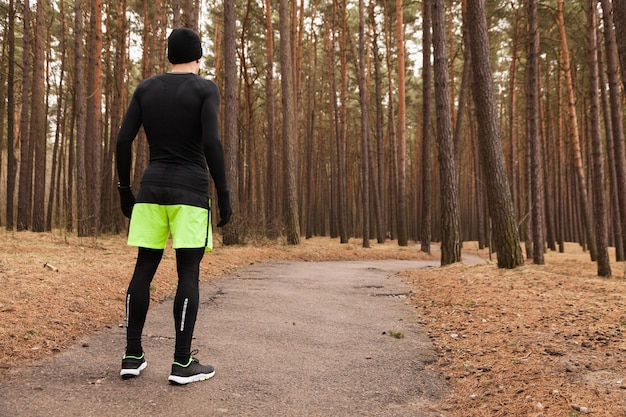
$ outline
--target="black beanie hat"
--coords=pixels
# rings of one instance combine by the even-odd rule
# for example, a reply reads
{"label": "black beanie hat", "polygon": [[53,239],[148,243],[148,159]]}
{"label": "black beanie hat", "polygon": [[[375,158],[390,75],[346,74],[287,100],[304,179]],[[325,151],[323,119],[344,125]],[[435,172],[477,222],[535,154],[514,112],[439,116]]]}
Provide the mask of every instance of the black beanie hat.
{"label": "black beanie hat", "polygon": [[179,28],[172,31],[168,38],[168,60],[173,64],[180,64],[194,61],[202,57],[202,50],[200,38],[193,30],[186,28]]}

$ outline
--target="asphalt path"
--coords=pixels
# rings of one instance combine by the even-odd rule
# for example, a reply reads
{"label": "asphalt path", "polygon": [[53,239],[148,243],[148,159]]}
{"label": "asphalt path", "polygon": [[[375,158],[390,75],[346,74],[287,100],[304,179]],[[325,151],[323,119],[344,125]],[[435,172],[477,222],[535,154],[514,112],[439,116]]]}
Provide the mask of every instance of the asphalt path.
{"label": "asphalt path", "polygon": [[183,386],[172,386],[167,382],[173,354],[174,332],[171,301],[151,305],[144,333],[144,348],[148,365],[139,377],[123,381],[118,375],[125,343],[125,329],[119,326],[90,335],[52,358],[12,372],[0,380],[0,416],[353,416],[436,417],[433,405],[445,394],[446,386],[440,375],[426,366],[435,360],[435,352],[424,330],[417,320],[415,307],[409,300],[410,287],[397,276],[399,271],[440,266],[438,262],[388,260],[384,261],[313,262],[283,262],[254,265],[228,276],[201,284],[201,302],[192,349],[199,349],[196,358],[215,367],[217,373],[212,379]]}

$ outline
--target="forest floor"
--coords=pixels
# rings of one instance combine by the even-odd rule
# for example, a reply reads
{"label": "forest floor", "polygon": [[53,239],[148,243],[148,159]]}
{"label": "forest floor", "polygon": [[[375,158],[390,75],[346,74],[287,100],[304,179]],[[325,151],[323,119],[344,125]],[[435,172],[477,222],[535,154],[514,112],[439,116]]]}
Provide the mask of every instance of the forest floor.
{"label": "forest floor", "polygon": [[[455,264],[450,266],[403,272],[400,276],[414,288],[411,300],[415,307],[417,320],[427,329],[438,358],[431,366],[448,382],[448,394],[439,401],[441,416],[576,416],[588,414],[596,416],[626,416],[626,339],[626,295],[623,263],[612,263],[613,279],[596,277],[596,266],[577,244],[567,244],[564,253],[547,251],[544,265],[527,264],[514,270],[499,269],[486,250],[478,250],[476,242],[465,242],[463,253],[481,256],[486,262],[480,265]],[[135,250],[127,247],[123,235],[83,239],[58,233],[3,232],[0,238],[0,374],[61,352],[85,335],[100,329],[120,325],[124,312],[124,296],[135,258]],[[242,246],[222,247],[217,235],[215,250],[203,259],[201,281],[227,275],[241,268],[262,262],[288,260],[313,261],[375,259],[439,260],[439,251],[423,254],[416,244],[398,248],[396,242],[381,244],[371,241],[371,249],[362,249],[360,239],[343,245],[331,238],[312,238],[294,247],[278,242],[258,242]],[[152,299],[157,302],[171,298],[176,290],[174,252],[168,249],[152,286]]]}

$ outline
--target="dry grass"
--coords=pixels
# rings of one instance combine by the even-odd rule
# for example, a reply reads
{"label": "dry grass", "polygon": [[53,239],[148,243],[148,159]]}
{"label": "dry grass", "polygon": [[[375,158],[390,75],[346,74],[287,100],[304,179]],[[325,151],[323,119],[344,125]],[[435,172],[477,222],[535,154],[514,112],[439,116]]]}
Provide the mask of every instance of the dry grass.
{"label": "dry grass", "polygon": [[565,253],[547,253],[545,266],[529,264],[515,270],[500,270],[492,263],[476,266],[454,265],[427,271],[405,272],[404,277],[414,288],[414,298],[421,321],[426,326],[440,358],[433,366],[441,372],[449,382],[450,395],[442,401],[441,410],[447,417],[492,416],[577,416],[589,413],[595,416],[626,416],[626,385],[624,363],[626,348],[624,333],[626,329],[626,294],[623,277],[623,264],[613,264],[613,274],[618,278],[604,279],[596,277],[595,266],[576,244],[568,244]]}
{"label": "dry grass", "polygon": [[[492,262],[477,266],[459,265],[405,272],[402,277],[413,286],[413,298],[420,320],[426,328],[439,355],[437,362],[431,365],[449,381],[449,394],[440,402],[440,412],[447,417],[488,416],[578,416],[587,412],[595,416],[626,416],[626,377],[624,367],[626,319],[626,296],[623,264],[612,264],[615,278],[603,279],[596,276],[595,266],[577,245],[569,244],[564,254],[546,253],[546,265],[538,266],[530,264],[515,270],[501,270]],[[119,325],[123,318],[124,296],[135,258],[135,250],[127,247],[122,236],[83,239],[57,234],[45,234],[0,232],[0,357],[5,370],[60,352],[84,335],[103,328]],[[279,244],[257,244],[240,247],[218,247],[203,259],[201,280],[216,279],[245,266],[266,261],[293,260],[415,259],[438,260],[438,253],[424,254],[415,247],[398,247],[394,241],[363,250],[359,239],[343,245],[329,238],[313,238],[295,246]],[[176,286],[174,252],[168,249],[154,281],[152,299],[158,301],[172,296]],[[473,242],[465,242],[463,251],[487,258],[487,252],[477,250]],[[47,263],[58,268],[58,272],[43,266]]]}

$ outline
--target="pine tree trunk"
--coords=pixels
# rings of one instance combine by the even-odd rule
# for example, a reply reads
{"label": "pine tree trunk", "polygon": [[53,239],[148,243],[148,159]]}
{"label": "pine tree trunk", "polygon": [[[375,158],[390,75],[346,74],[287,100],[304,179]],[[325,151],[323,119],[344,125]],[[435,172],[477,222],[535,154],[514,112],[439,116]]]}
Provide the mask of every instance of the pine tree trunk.
{"label": "pine tree trunk", "polygon": [[[240,205],[239,177],[237,171],[239,151],[237,122],[238,116],[237,86],[236,47],[235,29],[236,25],[235,16],[235,6],[233,0],[225,0],[224,5],[224,104],[224,144],[226,175],[229,188],[231,202],[234,213],[238,213]],[[229,225],[222,231],[224,244],[231,245],[240,243],[239,221],[234,215]]]}
{"label": "pine tree trunk", "polygon": [[397,82],[398,98],[397,128],[396,132],[397,144],[397,173],[398,181],[397,185],[398,189],[397,196],[397,237],[399,246],[408,246],[408,240],[407,213],[406,188],[406,113],[405,58],[404,28],[403,19],[403,7],[402,0],[396,0],[396,33],[397,65],[398,78]]}
{"label": "pine tree trunk", "polygon": [[468,0],[468,25],[472,57],[473,95],[476,106],[476,114],[478,122],[478,132],[481,160],[485,170],[483,178],[486,185],[489,208],[493,230],[494,248],[497,253],[498,266],[502,268],[513,268],[523,265],[523,259],[508,181],[506,176],[503,152],[499,136],[498,115],[496,107],[493,78],[491,71],[490,56],[486,19],[484,11],[484,0]]}
{"label": "pine tree trunk", "polygon": [[421,185],[422,202],[421,225],[421,252],[431,253],[432,225],[432,191],[433,187],[432,183],[433,157],[432,150],[433,146],[432,141],[432,78],[431,55],[432,42],[431,19],[432,11],[431,2],[425,1],[423,4],[423,40],[422,79],[423,97],[422,150]]}
{"label": "pine tree trunk", "polygon": [[384,186],[386,178],[384,170],[385,166],[384,161],[383,111],[382,104],[382,95],[380,61],[378,45],[379,40],[377,28],[375,23],[374,0],[370,4],[370,14],[372,33],[372,45],[373,51],[372,55],[374,76],[375,118],[374,138],[376,146],[376,151],[374,154],[372,142],[370,140],[371,166],[373,171],[372,176],[375,185],[374,192],[374,199],[376,223],[376,234],[378,243],[384,243],[386,238],[386,224],[385,207],[386,195]]}
{"label": "pine tree trunk", "polygon": [[460,228],[460,215],[458,202],[457,173],[452,127],[452,113],[450,103],[449,81],[445,27],[445,12],[443,0],[432,0],[432,34],[434,51],[435,98],[436,106],[439,167],[440,172],[441,202],[441,221],[442,225],[441,248],[441,264],[446,265],[461,261]]}
{"label": "pine tree trunk", "polygon": [[31,31],[30,25],[31,19],[29,0],[24,0],[23,23],[24,28],[23,35],[22,72],[22,81],[20,125],[20,136],[19,140],[20,146],[19,171],[18,201],[17,214],[17,231],[26,230],[31,226],[32,204],[32,172],[31,145],[29,139],[29,97],[31,89],[31,84],[32,48],[31,44],[32,40],[30,35]]}
{"label": "pine tree trunk", "polygon": [[102,99],[102,0],[94,0],[91,4],[91,15],[89,32],[87,86],[88,92],[86,125],[89,133],[86,137],[86,156],[89,167],[87,173],[89,210],[89,234],[97,236],[100,232],[100,215],[102,191],[101,165],[102,161]]}
{"label": "pine tree trunk", "polygon": [[278,148],[276,145],[275,126],[275,115],[274,70],[274,36],[273,32],[271,0],[265,0],[266,34],[266,104],[266,115],[267,119],[266,132],[267,154],[266,177],[266,213],[268,237],[272,238],[278,236],[278,226],[277,221],[280,217],[278,214],[279,208],[277,202],[277,190],[278,186],[277,163],[276,153]]}
{"label": "pine tree trunk", "polygon": [[597,27],[596,0],[587,0],[588,28],[587,32],[589,68],[590,125],[593,163],[593,208],[596,244],[597,250],[597,266],[598,276],[611,277],[611,270],[608,252],[607,221],[607,215],[605,189],[603,143],[600,130],[600,103],[598,94],[599,86],[598,74],[599,68],[597,46]]}
{"label": "pine tree trunk", "polygon": [[368,112],[368,106],[369,94],[366,83],[366,69],[367,63],[365,59],[366,42],[365,19],[365,11],[364,0],[359,0],[359,32],[358,55],[358,77],[361,117],[361,165],[362,199],[362,246],[369,249],[370,227],[370,176],[369,164],[370,160],[369,149],[369,135]]}
{"label": "pine tree trunk", "polygon": [[82,0],[75,0],[74,4],[75,16],[75,45],[74,49],[75,57],[74,95],[75,109],[76,137],[75,141],[76,147],[76,187],[77,209],[77,228],[78,236],[83,237],[89,235],[88,211],[87,204],[86,159],[85,145],[86,133],[86,120],[85,113],[86,103],[84,85],[84,50],[82,41],[84,32],[83,27]]}
{"label": "pine tree trunk", "polygon": [[280,0],[279,7],[281,82],[283,119],[282,126],[284,153],[285,194],[286,208],[286,237],[289,244],[295,245],[300,243],[300,233],[298,213],[297,188],[297,165],[296,144],[298,140],[295,112],[295,97],[292,61],[290,53],[291,49],[291,20],[289,16],[288,0]]}
{"label": "pine tree trunk", "polygon": [[531,211],[533,238],[533,263],[540,265],[544,264],[545,239],[544,224],[544,193],[542,153],[542,149],[539,126],[539,41],[537,7],[537,0],[528,0],[528,21],[529,53],[527,67],[527,76],[526,101],[528,130],[527,135],[530,151],[530,165]]}
{"label": "pine tree trunk", "polygon": [[590,255],[592,260],[596,260],[596,249],[591,208],[587,191],[587,182],[583,166],[582,154],[578,132],[579,131],[574,89],[571,68],[571,63],[566,35],[563,13],[563,0],[558,0],[558,6],[557,21],[560,31],[562,53],[568,98],[569,122],[570,139],[572,143],[573,159],[576,175],[582,213],[584,232],[586,236],[586,240],[589,244]]}
{"label": "pine tree trunk", "polygon": [[621,73],[621,77],[624,88],[626,91],[626,0],[612,0],[614,17],[613,21],[615,26],[615,35],[619,54]]}
{"label": "pine tree trunk", "polygon": [[[14,216],[15,212],[15,194],[17,163],[15,152],[15,99],[14,82],[9,82],[7,86],[7,190],[6,213],[6,230],[13,230],[15,226],[15,220]],[[8,14],[8,26],[6,34],[8,38],[8,70],[7,78],[11,80],[15,79],[15,19],[16,11],[14,5],[14,0],[10,0]]]}
{"label": "pine tree trunk", "polygon": [[[617,180],[617,195],[619,200],[619,204],[621,223],[621,229],[626,231],[626,139],[624,131],[624,119],[622,98],[622,94],[619,82],[619,74],[618,70],[619,64],[618,51],[616,41],[616,32],[613,25],[614,21],[611,11],[611,5],[609,0],[601,0],[603,15],[605,48],[606,52],[606,70],[609,92],[611,130],[612,130]],[[626,247],[626,236],[622,236],[622,245]]]}

